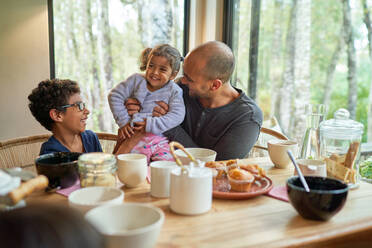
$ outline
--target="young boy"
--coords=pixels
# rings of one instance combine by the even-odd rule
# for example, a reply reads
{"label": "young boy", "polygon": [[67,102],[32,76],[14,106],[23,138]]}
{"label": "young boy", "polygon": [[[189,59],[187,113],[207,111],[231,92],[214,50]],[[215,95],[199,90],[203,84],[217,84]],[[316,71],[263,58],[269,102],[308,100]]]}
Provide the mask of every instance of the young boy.
{"label": "young boy", "polygon": [[55,152],[78,152],[82,153],[91,152],[103,152],[97,136],[94,132],[85,129],[86,125],[86,121],[90,112],[86,107],[80,95],[80,88],[76,82],[69,80],[64,80],[54,79],[40,82],[37,88],[33,89],[32,93],[28,97],[30,102],[29,107],[33,115],[40,124],[53,133],[49,140],[42,144],[40,155]]}

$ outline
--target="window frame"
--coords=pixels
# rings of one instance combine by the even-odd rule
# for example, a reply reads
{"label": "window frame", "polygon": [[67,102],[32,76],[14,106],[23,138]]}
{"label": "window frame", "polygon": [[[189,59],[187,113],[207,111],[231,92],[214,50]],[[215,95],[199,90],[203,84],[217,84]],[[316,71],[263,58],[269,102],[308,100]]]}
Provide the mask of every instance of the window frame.
{"label": "window frame", "polygon": [[[257,81],[258,59],[259,36],[260,14],[260,8],[261,4],[260,0],[252,0],[251,13],[256,13],[251,15],[251,23],[248,65],[249,63],[248,89],[248,93],[251,98],[255,100],[257,95]],[[234,54],[238,54],[239,26],[239,16],[236,12],[240,5],[240,0],[224,0],[223,38],[223,42],[227,44],[233,51]],[[231,84],[236,87],[237,81],[237,70],[235,70],[232,76],[231,80]]]}

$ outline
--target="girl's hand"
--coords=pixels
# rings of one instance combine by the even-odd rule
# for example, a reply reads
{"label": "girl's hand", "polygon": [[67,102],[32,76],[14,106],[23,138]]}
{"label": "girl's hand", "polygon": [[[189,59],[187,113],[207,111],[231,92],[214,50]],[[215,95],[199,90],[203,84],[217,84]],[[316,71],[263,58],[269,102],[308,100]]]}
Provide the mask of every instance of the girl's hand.
{"label": "girl's hand", "polygon": [[135,122],[134,125],[133,129],[137,132],[145,132],[146,128],[146,119],[143,120],[145,121],[139,122]]}
{"label": "girl's hand", "polygon": [[140,102],[137,99],[133,98],[128,98],[125,102],[124,104],[127,110],[129,116],[133,116],[132,115],[139,112],[141,108]]}
{"label": "girl's hand", "polygon": [[131,128],[129,121],[126,125],[119,129],[120,137],[120,139],[126,139],[131,137],[134,133],[134,131],[132,127]]}

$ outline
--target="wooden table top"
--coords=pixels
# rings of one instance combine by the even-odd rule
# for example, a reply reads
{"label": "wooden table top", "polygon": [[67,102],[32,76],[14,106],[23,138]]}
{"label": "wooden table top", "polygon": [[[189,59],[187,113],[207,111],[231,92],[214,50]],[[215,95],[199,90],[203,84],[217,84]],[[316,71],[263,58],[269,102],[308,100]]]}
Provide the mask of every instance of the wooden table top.
{"label": "wooden table top", "polygon": [[[299,216],[293,207],[288,203],[264,195],[244,200],[231,200],[213,199],[212,209],[208,213],[197,216],[184,216],[173,213],[169,207],[169,200],[150,197],[150,184],[145,184],[133,189],[122,188],[125,192],[125,202],[136,202],[153,204],[163,210],[166,217],[156,247],[279,247],[351,247],[372,247],[372,184],[361,182],[359,188],[350,191],[344,208],[330,220],[326,222],[306,220]],[[246,160],[251,163],[256,163],[266,169],[268,176],[272,179],[274,186],[284,185],[287,178],[293,174],[293,168],[283,169],[274,168],[268,158],[255,158]],[[32,194],[27,200],[28,203],[44,201],[68,205],[67,197],[54,193],[40,193]]]}

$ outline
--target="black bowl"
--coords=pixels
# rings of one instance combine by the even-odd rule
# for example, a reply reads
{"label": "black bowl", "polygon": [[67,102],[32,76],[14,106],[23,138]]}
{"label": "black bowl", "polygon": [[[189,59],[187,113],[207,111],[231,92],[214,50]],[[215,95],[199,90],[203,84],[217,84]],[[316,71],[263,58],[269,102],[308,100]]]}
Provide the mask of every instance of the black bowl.
{"label": "black bowl", "polygon": [[37,172],[48,177],[49,181],[49,189],[60,188],[66,188],[71,186],[75,184],[79,177],[78,170],[78,158],[82,153],[66,152],[56,152],[42,155],[38,157],[35,161]]}
{"label": "black bowl", "polygon": [[329,219],[341,210],[344,205],[347,198],[348,190],[347,184],[335,179],[320,177],[305,177],[307,183],[310,189],[310,192],[306,192],[298,176],[294,176],[287,180],[287,190],[290,202],[292,205],[303,218],[315,220],[327,220]]}

